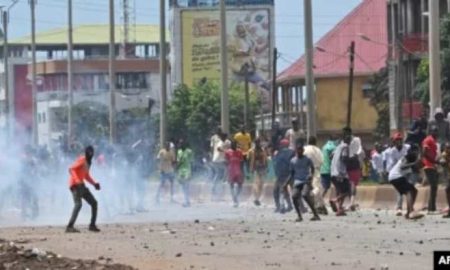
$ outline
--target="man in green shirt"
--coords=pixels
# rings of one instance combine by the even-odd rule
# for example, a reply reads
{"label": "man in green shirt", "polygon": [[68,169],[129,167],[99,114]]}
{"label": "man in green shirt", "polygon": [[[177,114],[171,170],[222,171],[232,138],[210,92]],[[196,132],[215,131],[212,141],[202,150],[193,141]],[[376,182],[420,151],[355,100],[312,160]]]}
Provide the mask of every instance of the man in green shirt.
{"label": "man in green shirt", "polygon": [[191,179],[192,175],[193,152],[188,146],[187,142],[180,140],[180,148],[177,153],[177,171],[178,181],[182,188],[184,195],[185,201],[182,207],[190,207],[189,190],[189,183]]}
{"label": "man in green shirt", "polygon": [[321,175],[321,183],[323,187],[323,191],[322,196],[324,199],[331,185],[331,164],[332,156],[336,148],[336,143],[332,135],[331,135],[328,140],[326,144],[322,147],[323,161],[320,171]]}

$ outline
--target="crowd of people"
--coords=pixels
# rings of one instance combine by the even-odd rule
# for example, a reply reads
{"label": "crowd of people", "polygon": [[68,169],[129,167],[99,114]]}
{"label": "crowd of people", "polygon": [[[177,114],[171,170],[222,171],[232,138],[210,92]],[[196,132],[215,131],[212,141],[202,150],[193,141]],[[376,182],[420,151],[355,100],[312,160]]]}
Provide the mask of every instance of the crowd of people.
{"label": "crowd of people", "polygon": [[[424,217],[420,211],[415,211],[414,206],[418,191],[416,186],[428,184],[430,190],[428,206],[424,208],[431,214],[437,213],[436,201],[439,178],[447,181],[446,196],[450,207],[450,185],[448,180],[450,167],[450,126],[441,109],[437,109],[435,119],[429,122],[422,119],[415,121],[407,133],[396,132],[392,137],[388,146],[375,143],[372,151],[366,151],[360,138],[352,134],[351,128],[345,127],[339,137],[330,136],[321,149],[315,136],[307,138],[296,119],[292,120],[292,127],[284,132],[276,121],[269,140],[262,136],[253,139],[250,133],[243,126],[236,134],[229,136],[219,126],[210,140],[210,156],[202,159],[204,168],[210,169],[203,179],[211,181],[211,201],[222,201],[225,197],[224,182],[229,186],[230,200],[234,207],[239,207],[244,182],[252,181],[252,199],[255,206],[260,206],[265,183],[270,179],[269,172],[273,170],[273,200],[276,213],[284,214],[295,210],[297,221],[303,221],[303,215],[309,211],[312,215],[311,221],[321,220],[320,215],[329,215],[329,208],[338,216],[344,216],[349,211],[354,211],[359,207],[356,199],[359,182],[365,177],[381,183],[390,183],[398,194],[397,215],[404,215],[408,219],[416,219]],[[106,214],[144,212],[147,207],[149,177],[157,172],[159,180],[155,193],[154,202],[159,205],[167,185],[171,203],[175,203],[175,189],[178,184],[183,194],[182,207],[191,207],[190,184],[195,178],[195,152],[184,139],[168,141],[160,150],[153,153],[150,147],[143,140],[121,149],[99,145],[86,147],[83,155],[76,157],[77,151],[61,154],[51,154],[43,148],[38,151],[28,146],[23,148],[21,159],[13,177],[17,178],[12,189],[10,184],[0,186],[3,194],[0,209],[5,205],[5,200],[12,191],[19,193],[19,204],[23,219],[33,219],[39,216],[41,192],[48,192],[51,198],[60,190],[44,190],[48,186],[56,186],[67,173],[61,173],[69,166],[69,186],[74,204],[73,212],[67,227],[67,232],[78,232],[74,225],[84,199],[92,208],[92,216],[89,228],[93,232],[99,231],[96,225],[98,202],[85,184],[85,180],[100,191],[100,183],[92,178],[90,172],[92,167],[95,175],[107,180],[99,197],[103,210]],[[36,188],[39,184],[39,180],[52,182],[41,189]],[[149,170],[149,163],[158,164],[156,171]],[[443,211],[443,217],[450,217],[448,208]],[[406,200],[406,213],[402,211],[404,196]],[[329,195],[330,187],[334,186],[334,193]],[[0,162],[7,168],[8,162]]]}

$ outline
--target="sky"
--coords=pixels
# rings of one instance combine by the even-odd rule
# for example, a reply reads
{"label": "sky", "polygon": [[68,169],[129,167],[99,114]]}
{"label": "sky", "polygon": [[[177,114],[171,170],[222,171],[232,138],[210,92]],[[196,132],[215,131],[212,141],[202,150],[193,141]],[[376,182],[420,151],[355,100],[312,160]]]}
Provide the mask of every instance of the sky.
{"label": "sky", "polygon": [[[275,31],[276,45],[281,55],[277,70],[281,71],[290,65],[304,53],[304,46],[303,1],[289,0],[275,0]],[[331,29],[347,14],[363,0],[313,0],[313,31],[314,41],[318,40]],[[67,19],[67,0],[36,0],[36,27],[38,32],[55,28],[66,27]],[[108,23],[108,0],[73,0],[73,19],[74,25],[97,23]],[[29,35],[31,27],[29,0],[21,0],[11,9],[9,25],[9,31],[10,39]],[[135,0],[136,22],[156,24],[159,22],[159,0]],[[120,0],[116,0],[116,23],[120,23],[121,18],[120,9]],[[13,0],[0,0],[0,5],[9,5]]]}

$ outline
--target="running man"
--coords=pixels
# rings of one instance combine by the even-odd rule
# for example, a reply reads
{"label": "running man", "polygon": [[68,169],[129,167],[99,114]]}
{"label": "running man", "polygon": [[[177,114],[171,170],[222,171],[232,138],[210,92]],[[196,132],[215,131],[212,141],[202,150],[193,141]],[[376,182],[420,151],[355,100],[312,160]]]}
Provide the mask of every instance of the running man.
{"label": "running man", "polygon": [[296,211],[298,216],[296,222],[300,222],[303,220],[302,218],[300,206],[300,200],[303,198],[306,202],[310,208],[313,214],[311,221],[315,221],[320,220],[314,205],[314,199],[312,195],[312,177],[315,173],[314,163],[307,157],[304,154],[304,148],[302,144],[297,144],[297,155],[291,161],[290,165],[291,176],[291,180],[293,183],[293,191],[292,198],[294,205]]}
{"label": "running man", "polygon": [[69,169],[70,176],[69,185],[73,198],[74,202],[74,206],[71,218],[67,226],[66,231],[68,233],[77,233],[81,232],[73,227],[75,223],[80,210],[82,206],[82,198],[91,206],[91,221],[89,227],[89,231],[96,232],[100,232],[96,225],[97,211],[97,202],[96,200],[88,188],[85,186],[84,181],[88,182],[94,186],[96,190],[100,190],[100,184],[91,177],[89,172],[94,154],[94,148],[91,146],[86,147],[84,156],[80,156],[72,165]]}
{"label": "running man", "polygon": [[[295,156],[295,152],[288,148],[290,142],[286,139],[282,139],[280,143],[280,150],[275,153],[274,160],[274,166],[275,170],[276,180],[274,187],[273,194],[275,205],[275,213],[283,213],[292,211],[293,207],[292,206],[291,199],[289,195],[288,185],[290,178],[290,163],[291,159]],[[287,209],[284,208],[284,204],[280,200],[280,195],[282,195],[284,199],[287,204]]]}
{"label": "running man", "polygon": [[242,125],[240,132],[236,133],[234,136],[234,140],[237,144],[237,146],[241,151],[243,155],[243,166],[242,170],[244,174],[248,179],[250,176],[249,171],[248,173],[249,165],[248,152],[250,151],[252,142],[252,138],[250,134],[246,131],[246,127]]}
{"label": "running man", "polygon": [[187,142],[181,139],[180,144],[180,148],[178,151],[177,155],[178,177],[178,181],[182,188],[184,196],[185,201],[182,206],[185,207],[190,207],[190,202],[189,187],[190,181],[192,177],[192,172],[193,152],[188,146]]}
{"label": "running man", "polygon": [[350,191],[351,189],[349,179],[348,180],[347,164],[349,157],[349,145],[351,141],[351,136],[347,133],[344,132],[343,140],[337,147],[334,152],[331,164],[331,181],[335,188],[336,192],[336,197],[330,199],[330,205],[333,211],[336,212],[336,216],[342,216],[346,215],[343,206],[344,201],[346,197],[350,195]]}
{"label": "running man", "polygon": [[328,192],[331,186],[331,162],[333,155],[334,152],[336,148],[336,143],[333,137],[334,136],[330,136],[327,142],[323,147],[322,150],[323,162],[320,170],[321,176],[321,182],[323,189],[322,198],[325,199],[326,195]]}
{"label": "running man", "polygon": [[308,139],[308,145],[304,147],[304,155],[310,159],[313,163],[315,168],[314,173],[312,176],[312,188],[313,186],[312,194],[313,194],[318,213],[325,215],[329,214],[328,213],[322,196],[323,190],[321,183],[320,176],[320,171],[323,161],[323,157],[321,149],[317,147],[317,138],[311,135]]}
{"label": "running man", "polygon": [[260,199],[261,199],[264,183],[266,177],[268,165],[266,150],[262,147],[260,138],[258,138],[254,141],[255,145],[253,149],[249,151],[250,165],[250,170],[254,177],[253,189],[254,199],[254,203],[257,207],[261,205]]}
{"label": "running man", "polygon": [[[408,145],[403,143],[403,137],[401,133],[397,132],[393,135],[392,140],[393,146],[387,151],[385,155],[386,161],[386,170],[389,174],[392,169],[398,162],[401,159],[407,154],[408,150],[411,147]],[[402,196],[399,192],[397,195],[397,204],[396,208],[397,212],[397,216],[401,216],[402,214],[402,208],[403,200]]]}
{"label": "running man", "polygon": [[394,186],[398,193],[402,195],[406,195],[407,203],[407,211],[405,215],[405,219],[418,219],[423,217],[423,215],[418,213],[414,213],[414,206],[418,191],[413,184],[408,181],[408,177],[413,173],[412,168],[417,165],[421,161],[418,157],[419,148],[414,146],[410,148],[407,152],[406,156],[402,157],[394,166],[389,173],[389,182]]}
{"label": "running man", "polygon": [[166,182],[169,182],[170,188],[170,202],[174,204],[174,177],[175,179],[174,170],[174,165],[176,162],[176,158],[173,151],[171,149],[170,142],[166,142],[165,147],[158,152],[157,159],[159,161],[160,177],[160,184],[157,191],[155,201],[159,206],[160,200],[160,194]]}
{"label": "running man", "polygon": [[239,196],[241,192],[244,179],[244,175],[243,174],[241,165],[243,161],[243,155],[241,150],[237,149],[237,144],[234,140],[231,144],[231,149],[227,150],[225,155],[228,167],[228,179],[230,186],[231,193],[233,202],[233,205],[235,208],[239,206]]}

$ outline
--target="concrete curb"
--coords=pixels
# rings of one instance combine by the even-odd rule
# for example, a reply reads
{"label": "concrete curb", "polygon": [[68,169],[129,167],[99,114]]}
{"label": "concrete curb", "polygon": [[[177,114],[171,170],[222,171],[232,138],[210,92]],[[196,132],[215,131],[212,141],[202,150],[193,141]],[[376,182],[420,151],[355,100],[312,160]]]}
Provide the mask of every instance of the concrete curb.
{"label": "concrete curb", "polygon": [[[395,209],[397,198],[397,191],[390,185],[381,185],[377,186],[358,186],[357,201],[361,208],[386,208]],[[207,201],[211,199],[211,189],[212,185],[209,183],[193,183],[190,190],[192,198],[198,200]],[[416,207],[418,210],[428,205],[429,191],[429,187],[418,187],[419,191],[416,202]],[[263,196],[262,200],[267,203],[273,204],[273,191],[274,183],[265,183],[263,191]],[[242,200],[253,200],[252,195],[252,183],[245,183],[241,195]],[[447,207],[444,187],[439,187],[437,202],[438,209]],[[221,189],[222,191],[218,197],[219,200],[227,200],[231,199],[229,192],[229,188],[227,184],[222,184]],[[406,203],[404,199],[404,208]]]}

